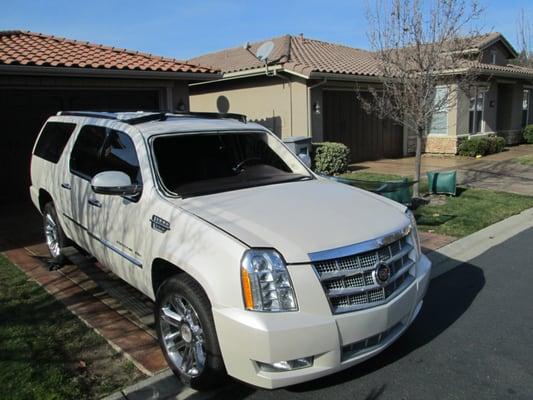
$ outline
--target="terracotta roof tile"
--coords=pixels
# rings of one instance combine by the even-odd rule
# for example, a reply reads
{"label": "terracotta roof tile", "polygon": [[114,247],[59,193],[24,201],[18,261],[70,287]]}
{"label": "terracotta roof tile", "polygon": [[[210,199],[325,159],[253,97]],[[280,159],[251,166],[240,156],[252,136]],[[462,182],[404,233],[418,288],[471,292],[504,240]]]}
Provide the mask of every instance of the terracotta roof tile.
{"label": "terracotta roof tile", "polygon": [[[373,76],[379,72],[370,52],[345,46],[297,36],[287,35],[271,39],[275,43],[274,51],[268,63],[281,65],[285,68],[307,75],[311,72],[323,72],[352,74]],[[252,44],[248,50],[238,47],[200,56],[189,60],[193,63],[219,69],[225,73],[248,70],[262,67],[264,65],[254,57],[255,51],[265,41]]]}
{"label": "terracotta roof tile", "polygon": [[0,31],[0,65],[17,65],[86,68],[135,70],[169,72],[213,73],[217,72],[214,68],[202,67],[174,59],[156,56],[149,54],[85,42],[25,31]]}
{"label": "terracotta roof tile", "polygon": [[[286,69],[308,76],[312,72],[341,74],[378,77],[380,73],[377,62],[372,52],[337,44],[296,36],[287,35],[271,39],[276,44],[269,64],[279,65]],[[252,44],[248,50],[238,47],[204,55],[191,59],[192,63],[220,69],[224,73],[257,69],[264,65],[253,56],[257,49],[264,41]],[[500,73],[511,73],[518,76],[533,77],[533,70],[512,65],[504,66],[480,63],[476,62],[469,65],[483,72],[495,74]],[[494,32],[487,34],[467,39],[472,43],[473,49],[482,49],[503,37],[499,32]]]}

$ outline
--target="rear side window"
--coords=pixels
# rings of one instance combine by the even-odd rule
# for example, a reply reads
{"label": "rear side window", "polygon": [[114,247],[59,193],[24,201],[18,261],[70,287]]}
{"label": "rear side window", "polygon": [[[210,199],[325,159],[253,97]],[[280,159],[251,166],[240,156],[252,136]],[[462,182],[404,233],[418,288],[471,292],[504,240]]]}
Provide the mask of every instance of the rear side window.
{"label": "rear side window", "polygon": [[138,159],[136,151],[133,142],[129,136],[123,132],[103,127],[86,125],[82,128],[75,143],[71,154],[70,167],[72,172],[82,177],[90,180],[95,175],[104,171],[120,171],[126,173],[130,178],[134,184],[142,184]]}
{"label": "rear side window", "polygon": [[58,162],[65,147],[70,137],[76,126],[74,123],[52,122],[48,122],[45,126],[40,136],[35,148],[34,155],[44,159],[53,163],[57,163]]}

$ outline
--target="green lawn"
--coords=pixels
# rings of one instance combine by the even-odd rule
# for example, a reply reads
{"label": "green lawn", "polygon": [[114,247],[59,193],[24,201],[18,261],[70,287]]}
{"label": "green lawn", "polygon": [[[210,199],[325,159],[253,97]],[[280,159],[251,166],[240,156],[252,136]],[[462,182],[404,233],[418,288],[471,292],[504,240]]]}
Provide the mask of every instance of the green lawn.
{"label": "green lawn", "polygon": [[[458,188],[457,197],[442,197],[443,204],[435,205],[429,204],[420,206],[414,211],[419,228],[424,231],[432,231],[436,233],[457,237],[463,237],[501,220],[518,213],[533,206],[533,197],[526,196],[503,192],[497,192],[483,189],[465,188]],[[343,174],[344,178],[353,179],[359,181],[375,181],[379,182],[404,179],[400,176],[377,174],[362,171]],[[421,183],[421,192],[427,192],[427,183],[424,179]],[[360,185],[365,188],[370,185],[364,184]]]}
{"label": "green lawn", "polygon": [[533,166],[533,155],[525,155],[515,159],[515,163],[516,162],[523,165],[529,166]]}
{"label": "green lawn", "polygon": [[111,348],[104,339],[86,326],[63,305],[33,281],[28,280],[27,276],[0,254],[0,377],[1,399],[95,399],[111,393],[138,380],[142,375],[134,366]]}

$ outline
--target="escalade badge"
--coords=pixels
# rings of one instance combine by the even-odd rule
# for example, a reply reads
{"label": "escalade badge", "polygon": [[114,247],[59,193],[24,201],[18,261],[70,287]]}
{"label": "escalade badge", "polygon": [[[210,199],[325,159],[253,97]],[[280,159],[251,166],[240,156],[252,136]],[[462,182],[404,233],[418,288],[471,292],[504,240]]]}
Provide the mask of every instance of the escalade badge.
{"label": "escalade badge", "polygon": [[381,286],[385,286],[388,282],[390,278],[391,274],[391,270],[389,266],[385,263],[383,262],[379,262],[376,266],[376,267],[373,274],[374,279],[377,284]]}

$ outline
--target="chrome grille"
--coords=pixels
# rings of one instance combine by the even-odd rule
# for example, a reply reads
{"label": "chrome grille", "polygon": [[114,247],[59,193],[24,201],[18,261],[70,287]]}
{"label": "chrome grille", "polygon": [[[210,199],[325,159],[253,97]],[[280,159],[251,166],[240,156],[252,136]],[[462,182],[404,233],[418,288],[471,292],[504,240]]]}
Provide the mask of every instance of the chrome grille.
{"label": "chrome grille", "polygon": [[[319,261],[313,263],[332,308],[332,312],[336,314],[353,311],[376,306],[386,302],[406,288],[414,279],[411,269],[414,265],[414,261],[409,257],[413,248],[409,241],[407,235],[387,245],[370,251],[331,260]],[[375,280],[373,275],[379,261],[387,264],[391,270],[391,276],[386,285],[380,286]]]}

